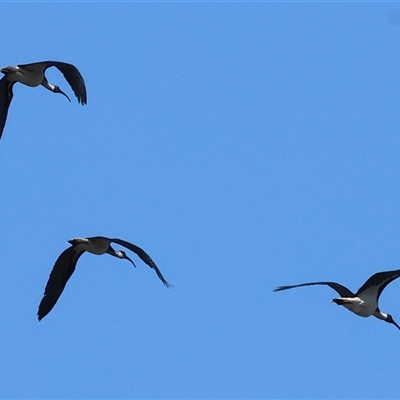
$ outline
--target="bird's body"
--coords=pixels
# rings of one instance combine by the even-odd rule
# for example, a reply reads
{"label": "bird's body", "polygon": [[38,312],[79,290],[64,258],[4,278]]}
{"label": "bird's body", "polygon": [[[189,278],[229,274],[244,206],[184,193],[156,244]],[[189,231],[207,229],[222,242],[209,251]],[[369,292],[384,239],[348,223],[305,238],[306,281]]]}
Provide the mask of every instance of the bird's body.
{"label": "bird's body", "polygon": [[87,238],[78,238],[72,239],[68,242],[74,246],[74,252],[85,251],[97,255],[101,255],[106,253],[110,245],[111,241],[107,238],[99,236],[101,237],[94,237],[86,239]]}
{"label": "bird's body", "polygon": [[280,291],[303,286],[324,285],[328,286],[335,290],[341,297],[333,299],[332,302],[345,307],[345,308],[359,316],[364,317],[374,316],[377,318],[393,324],[400,330],[400,327],[393,319],[391,315],[380,311],[378,304],[379,298],[385,287],[394,280],[400,277],[400,270],[380,272],[373,275],[361,286],[355,294],[342,285],[335,282],[312,282],[288,286],[281,286],[273,291]]}
{"label": "bird's body", "polygon": [[343,305],[345,308],[362,317],[368,317],[372,315],[376,312],[377,307],[376,306],[376,301],[373,299],[364,298],[360,297],[347,297],[349,298],[344,297],[344,298],[333,299],[332,301],[339,305]]}
{"label": "bird's body", "polygon": [[35,63],[20,65],[16,67],[9,66],[5,67],[0,70],[4,75],[0,82],[0,139],[6,122],[9,107],[13,96],[13,85],[18,82],[31,87],[35,87],[41,85],[54,93],[59,93],[63,95],[70,101],[69,97],[56,85],[49,83],[45,75],[46,68],[55,67],[59,69],[62,73],[74,92],[79,102],[83,105],[87,103],[87,96],[85,83],[82,76],[79,71],[74,65],[62,62],[54,61],[45,61]]}
{"label": "bird's body", "polygon": [[111,243],[115,243],[123,246],[137,254],[141,260],[154,269],[159,278],[168,289],[171,285],[167,282],[154,262],[148,254],[144,250],[133,244],[116,238],[112,239],[100,236],[86,238],[75,238],[68,241],[72,246],[63,251],[56,261],[52,270],[45,288],[44,295],[39,306],[38,313],[38,319],[40,320],[48,314],[57,302],[69,279],[75,270],[76,265],[80,257],[85,251],[97,255],[101,255],[107,253],[120,259],[127,259],[136,267],[134,262],[128,257],[124,251],[116,251],[112,248]]}
{"label": "bird's body", "polygon": [[[44,72],[44,68],[23,68],[19,66],[16,67],[8,66],[3,68],[2,68],[1,72],[7,76],[6,80],[10,82],[19,82],[28,86],[33,87],[39,86],[44,81],[45,77]],[[36,65],[41,67],[40,62]]]}

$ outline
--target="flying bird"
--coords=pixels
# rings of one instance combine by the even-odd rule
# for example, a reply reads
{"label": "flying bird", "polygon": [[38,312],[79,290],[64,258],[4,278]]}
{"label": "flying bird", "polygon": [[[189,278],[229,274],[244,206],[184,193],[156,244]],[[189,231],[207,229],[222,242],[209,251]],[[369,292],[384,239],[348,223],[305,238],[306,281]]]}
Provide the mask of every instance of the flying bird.
{"label": "flying bird", "polygon": [[55,67],[59,69],[71,87],[77,98],[79,103],[83,105],[87,103],[87,94],[84,79],[78,70],[74,65],[62,62],[54,61],[42,61],[42,62],[20,65],[16,67],[9,66],[5,67],[0,70],[4,75],[0,82],[0,140],[2,135],[6,121],[9,107],[13,96],[13,86],[17,81],[31,87],[35,87],[41,85],[54,93],[59,93],[63,95],[70,101],[70,99],[59,87],[48,82],[45,75],[45,71],[50,67]]}
{"label": "flying bird", "polygon": [[37,313],[39,321],[47,315],[52,309],[58,300],[74,270],[80,257],[85,251],[97,255],[101,255],[107,253],[120,259],[125,259],[129,261],[136,267],[135,263],[128,257],[124,251],[116,251],[110,244],[115,243],[125,247],[138,255],[141,260],[154,269],[157,275],[164,285],[168,288],[172,287],[165,279],[155,263],[147,253],[139,247],[133,244],[123,240],[115,238],[112,239],[100,236],[87,238],[76,238],[68,241],[72,246],[63,251],[56,261],[52,270],[45,288],[44,295],[40,303],[39,308]]}
{"label": "flying bird", "polygon": [[347,287],[335,282],[313,282],[287,286],[280,286],[273,291],[280,291],[298,287],[318,285],[325,285],[330,287],[338,293],[341,297],[333,299],[332,302],[345,307],[345,308],[362,317],[368,317],[372,315],[379,319],[394,325],[400,330],[400,326],[393,320],[393,317],[389,314],[381,312],[378,305],[379,298],[382,292],[389,283],[400,277],[400,270],[380,272],[373,275],[361,286],[355,294],[351,292]]}

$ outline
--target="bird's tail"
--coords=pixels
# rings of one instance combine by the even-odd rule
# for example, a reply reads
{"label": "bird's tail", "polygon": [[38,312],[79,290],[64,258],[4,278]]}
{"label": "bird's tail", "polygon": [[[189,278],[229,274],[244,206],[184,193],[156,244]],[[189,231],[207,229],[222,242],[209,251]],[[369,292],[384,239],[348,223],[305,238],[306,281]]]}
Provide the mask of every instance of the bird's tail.
{"label": "bird's tail", "polygon": [[338,305],[343,305],[352,303],[351,301],[341,298],[334,298],[336,299],[332,299],[332,302],[336,303]]}

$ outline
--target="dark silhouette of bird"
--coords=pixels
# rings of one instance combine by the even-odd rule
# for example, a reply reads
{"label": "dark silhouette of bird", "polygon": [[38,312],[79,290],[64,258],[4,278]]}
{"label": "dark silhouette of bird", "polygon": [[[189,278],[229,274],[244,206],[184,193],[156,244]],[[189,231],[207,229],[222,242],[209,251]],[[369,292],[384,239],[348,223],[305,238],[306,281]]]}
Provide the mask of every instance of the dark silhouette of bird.
{"label": "dark silhouette of bird", "polygon": [[59,93],[63,95],[70,101],[70,99],[59,87],[48,82],[45,75],[46,68],[54,67],[58,68],[64,76],[74,92],[77,98],[79,103],[83,105],[87,103],[87,96],[85,83],[83,78],[79,71],[74,65],[62,62],[54,61],[44,61],[35,63],[19,65],[16,67],[9,66],[5,67],[0,70],[4,75],[0,82],[0,138],[1,138],[7,118],[8,111],[13,95],[13,87],[16,81],[31,87],[35,87],[41,85],[47,89],[54,93]]}
{"label": "dark silhouette of bird", "polygon": [[380,272],[373,275],[361,286],[355,294],[351,292],[347,287],[335,282],[313,282],[287,286],[280,286],[273,291],[280,291],[304,286],[323,285],[329,286],[338,293],[341,297],[333,299],[332,302],[345,307],[345,308],[362,317],[368,317],[372,315],[379,319],[394,325],[400,330],[400,326],[393,320],[393,317],[389,314],[381,312],[378,305],[379,298],[382,292],[389,283],[400,277],[400,270]]}
{"label": "dark silhouette of bird", "polygon": [[107,253],[120,259],[125,259],[129,261],[136,267],[135,263],[128,257],[124,251],[117,251],[112,248],[111,243],[115,243],[125,247],[136,254],[144,262],[153,269],[154,269],[158,277],[168,289],[172,286],[166,281],[158,267],[148,254],[141,248],[133,244],[123,240],[115,238],[112,239],[100,236],[87,238],[76,238],[68,241],[72,246],[63,251],[56,261],[52,270],[45,288],[44,295],[40,303],[38,311],[38,317],[39,321],[47,315],[52,309],[58,300],[71,276],[75,270],[77,262],[82,254],[86,251],[93,254],[100,255]]}

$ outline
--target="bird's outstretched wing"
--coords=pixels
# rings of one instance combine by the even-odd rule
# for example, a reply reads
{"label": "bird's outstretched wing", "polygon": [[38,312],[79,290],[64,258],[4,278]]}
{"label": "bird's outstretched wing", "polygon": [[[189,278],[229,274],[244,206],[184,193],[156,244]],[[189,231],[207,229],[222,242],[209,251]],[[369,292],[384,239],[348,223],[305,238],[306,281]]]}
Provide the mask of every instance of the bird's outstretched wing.
{"label": "bird's outstretched wing", "polygon": [[356,294],[357,295],[364,291],[368,289],[372,289],[374,286],[378,286],[377,300],[386,286],[394,280],[400,277],[400,270],[395,270],[391,271],[380,272],[373,275],[359,288]]}
{"label": "bird's outstretched wing", "polygon": [[63,251],[56,261],[52,270],[45,288],[44,295],[40,303],[37,314],[39,321],[47,315],[52,309],[58,300],[64,289],[67,282],[75,270],[76,264],[79,258],[85,251],[78,251],[72,246]]}
{"label": "bird's outstretched wing", "polygon": [[143,262],[144,262],[148,265],[153,269],[154,269],[156,273],[159,278],[167,288],[173,287],[172,286],[172,285],[168,283],[155,263],[151,258],[144,250],[137,246],[133,244],[120,239],[114,238],[115,239],[110,239],[110,241],[125,247],[126,248],[130,250],[139,256]]}
{"label": "bird's outstretched wing", "polygon": [[0,140],[2,135],[6,121],[10,104],[13,97],[13,86],[15,82],[11,82],[7,80],[7,76],[4,76],[0,81]]}
{"label": "bird's outstretched wing", "polygon": [[22,67],[27,69],[36,70],[40,69],[45,70],[53,66],[59,69],[71,87],[80,104],[84,105],[87,104],[87,95],[85,83],[83,78],[78,69],[74,65],[67,63],[56,61],[42,61],[42,62],[20,65],[17,67]]}
{"label": "bird's outstretched wing", "polygon": [[330,287],[334,290],[342,297],[353,297],[354,295],[349,289],[338,283],[334,282],[309,282],[311,283],[306,283],[294,285],[284,286],[280,286],[273,291],[280,291],[294,288],[299,287],[307,286],[320,285],[325,285]]}

